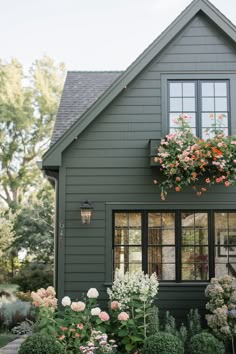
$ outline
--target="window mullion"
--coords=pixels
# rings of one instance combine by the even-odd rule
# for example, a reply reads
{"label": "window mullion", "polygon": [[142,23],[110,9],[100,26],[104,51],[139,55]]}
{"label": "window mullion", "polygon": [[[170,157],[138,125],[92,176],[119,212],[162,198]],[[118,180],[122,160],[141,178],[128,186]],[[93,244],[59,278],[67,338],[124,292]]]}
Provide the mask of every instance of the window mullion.
{"label": "window mullion", "polygon": [[142,268],[145,274],[148,273],[148,213],[147,211],[143,211],[142,214]]}
{"label": "window mullion", "polygon": [[179,211],[174,215],[176,215],[175,222],[175,236],[176,254],[176,282],[180,282],[181,280],[181,212]]}
{"label": "window mullion", "polygon": [[215,223],[214,216],[212,211],[210,211],[208,215],[208,234],[209,232],[208,239],[209,244],[208,247],[209,257],[208,261],[209,267],[209,279],[210,279],[215,276],[215,261],[214,263],[215,257],[215,236],[214,238],[215,232]]}

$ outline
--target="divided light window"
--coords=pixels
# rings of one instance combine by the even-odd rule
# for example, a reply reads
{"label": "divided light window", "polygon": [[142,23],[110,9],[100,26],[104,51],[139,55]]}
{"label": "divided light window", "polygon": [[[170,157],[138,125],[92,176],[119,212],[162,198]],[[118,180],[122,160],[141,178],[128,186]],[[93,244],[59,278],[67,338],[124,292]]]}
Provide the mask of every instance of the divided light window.
{"label": "divided light window", "polygon": [[190,116],[189,123],[192,128],[193,133],[199,137],[206,138],[213,136],[214,133],[209,134],[209,129],[216,127],[221,127],[225,135],[229,135],[229,85],[228,80],[217,80],[213,81],[197,80],[191,81],[168,81],[168,106],[169,128],[170,133],[174,132],[178,129],[173,120],[181,114],[184,114]]}
{"label": "divided light window", "polygon": [[180,211],[170,212],[126,211],[126,212],[114,212],[114,233],[113,244],[114,258],[113,263],[114,269],[119,269],[124,272],[142,270],[146,273],[150,273],[156,272],[160,280],[169,281],[205,281],[214,276],[220,276],[226,274],[236,275],[236,212],[215,212],[211,211],[203,212],[192,212]]}

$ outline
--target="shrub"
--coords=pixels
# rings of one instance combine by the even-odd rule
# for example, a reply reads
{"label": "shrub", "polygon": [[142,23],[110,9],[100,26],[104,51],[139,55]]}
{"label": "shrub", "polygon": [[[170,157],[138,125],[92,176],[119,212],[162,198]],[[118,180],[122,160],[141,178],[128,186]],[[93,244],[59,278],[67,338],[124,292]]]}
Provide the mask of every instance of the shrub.
{"label": "shrub", "polygon": [[7,301],[1,304],[0,309],[0,318],[1,320],[0,325],[5,331],[5,329],[10,330],[14,327],[16,326],[27,318],[32,320],[33,319],[34,321],[35,316],[30,303],[19,301],[21,300],[15,300],[17,301],[7,302]]}
{"label": "shrub", "polygon": [[33,322],[27,319],[26,320],[22,322],[17,326],[13,327],[11,331],[12,333],[17,335],[21,335],[28,334],[26,335],[32,334],[33,330],[34,324]]}
{"label": "shrub", "polygon": [[201,321],[201,317],[198,311],[198,309],[190,309],[190,311],[188,315],[187,314],[188,324],[189,336],[192,337],[197,334],[201,332],[202,330]]}
{"label": "shrub", "polygon": [[190,345],[189,344],[190,353],[193,354],[223,354],[225,353],[224,344],[212,335],[212,334],[204,332],[200,332],[202,333],[197,334],[191,338]]}
{"label": "shrub", "polygon": [[43,335],[39,333],[28,337],[21,345],[18,354],[58,354],[62,353],[62,350],[60,345],[53,336]]}
{"label": "shrub", "polygon": [[26,292],[21,292],[19,291],[15,293],[15,295],[18,299],[22,301],[31,302],[32,300],[31,296],[31,292],[30,291]]}
{"label": "shrub", "polygon": [[53,272],[51,268],[51,266],[43,264],[34,263],[32,264],[27,264],[23,267],[22,267],[17,275],[14,279],[14,283],[18,284],[19,286],[19,290],[25,292],[30,291],[34,291],[42,287],[47,287],[53,284]]}
{"label": "shrub", "polygon": [[144,341],[144,348],[143,352],[146,354],[183,354],[184,352],[184,348],[183,344],[180,339],[170,333],[160,332],[159,333],[149,337]]}

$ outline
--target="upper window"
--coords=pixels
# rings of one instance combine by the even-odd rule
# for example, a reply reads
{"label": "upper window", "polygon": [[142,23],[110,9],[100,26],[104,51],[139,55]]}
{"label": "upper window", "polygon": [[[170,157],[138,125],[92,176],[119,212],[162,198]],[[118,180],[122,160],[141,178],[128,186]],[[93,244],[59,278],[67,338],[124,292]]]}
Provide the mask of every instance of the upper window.
{"label": "upper window", "polygon": [[229,84],[227,80],[208,81],[198,80],[191,81],[169,81],[168,90],[169,103],[168,105],[169,125],[170,133],[174,132],[177,128],[173,120],[181,114],[185,114],[189,116],[189,123],[194,134],[205,139],[214,135],[214,129],[222,130],[225,135],[229,135]]}
{"label": "upper window", "polygon": [[206,281],[215,276],[220,276],[226,274],[236,275],[236,212],[188,212],[184,211],[168,212],[149,212],[145,211],[135,212],[114,212],[114,237],[113,241],[114,253],[114,269],[119,269],[124,272],[142,270],[146,273],[150,273],[156,272],[160,280],[175,281]]}

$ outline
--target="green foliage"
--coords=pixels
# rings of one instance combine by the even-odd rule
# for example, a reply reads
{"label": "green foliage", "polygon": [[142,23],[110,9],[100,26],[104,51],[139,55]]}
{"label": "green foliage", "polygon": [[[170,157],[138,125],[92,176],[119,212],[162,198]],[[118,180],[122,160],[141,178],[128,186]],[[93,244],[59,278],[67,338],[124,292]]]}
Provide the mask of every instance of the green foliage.
{"label": "green foliage", "polygon": [[169,333],[173,335],[177,335],[178,331],[177,330],[175,319],[172,315],[171,316],[169,311],[166,311],[165,315],[164,324],[164,331],[167,333]]}
{"label": "green foliage", "polygon": [[0,61],[0,171],[0,197],[11,209],[16,210],[27,198],[29,193],[43,178],[35,163],[35,159],[40,157],[45,150],[50,137],[61,93],[64,77],[64,69],[63,65],[56,65],[52,59],[46,56],[41,59],[36,61],[33,65],[28,76],[24,76],[22,65],[15,59],[8,63]]}
{"label": "green foliage", "polygon": [[34,312],[31,307],[31,303],[23,302],[19,300],[12,301],[12,299],[7,299],[4,301],[3,299],[1,304],[0,313],[0,325],[2,330],[10,330],[21,322],[27,319],[27,318],[32,319],[34,318]]}
{"label": "green foliage", "polygon": [[198,309],[191,309],[188,315],[187,314],[188,324],[189,337],[191,337],[201,332],[202,328],[201,323],[201,317],[198,311]]}
{"label": "green foliage", "polygon": [[43,262],[52,264],[53,260],[54,236],[54,192],[50,184],[46,180],[39,191],[32,193],[27,202],[17,212],[15,216],[14,228],[16,236],[13,245],[16,249],[23,249],[27,251],[27,255],[32,259],[41,263]]}
{"label": "green foliage", "polygon": [[14,334],[19,335],[23,335],[28,334],[26,335],[32,334],[34,325],[34,322],[31,321],[27,319],[24,321],[23,321],[16,326],[12,328],[11,332]]}
{"label": "green foliage", "polygon": [[149,319],[149,331],[150,335],[153,335],[159,332],[160,321],[159,320],[159,311],[158,307],[154,305],[151,310],[152,311],[150,316]]}
{"label": "green foliage", "polygon": [[19,290],[24,292],[37,290],[38,288],[42,287],[46,287],[50,286],[53,282],[53,274],[52,267],[51,265],[35,263],[26,263],[20,270],[19,272],[14,279],[14,282],[19,285]]}
{"label": "green foliage", "polygon": [[175,336],[169,333],[161,332],[159,332],[159,333],[152,336],[146,338],[144,342],[144,347],[143,352],[146,354],[183,354],[184,352],[184,348],[183,344],[178,337]]}
{"label": "green foliage", "polygon": [[55,337],[38,333],[28,337],[21,345],[18,354],[58,354],[63,353],[61,345],[56,341]]}
{"label": "green foliage", "polygon": [[190,352],[192,354],[223,354],[225,353],[224,344],[209,333],[204,332],[200,332],[202,333],[197,334],[191,338],[190,345],[189,344]]}

